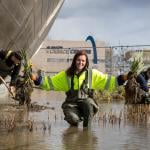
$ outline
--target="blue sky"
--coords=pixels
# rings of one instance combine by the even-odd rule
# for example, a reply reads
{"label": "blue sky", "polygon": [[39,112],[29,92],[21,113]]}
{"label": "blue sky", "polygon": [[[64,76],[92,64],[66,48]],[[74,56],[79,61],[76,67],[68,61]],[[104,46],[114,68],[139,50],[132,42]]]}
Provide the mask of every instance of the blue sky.
{"label": "blue sky", "polygon": [[48,38],[55,40],[85,40],[88,35],[92,35],[96,40],[101,40],[111,45],[117,45],[122,44],[120,45],[149,44],[150,46],[150,0],[65,0],[65,1],[49,33]]}

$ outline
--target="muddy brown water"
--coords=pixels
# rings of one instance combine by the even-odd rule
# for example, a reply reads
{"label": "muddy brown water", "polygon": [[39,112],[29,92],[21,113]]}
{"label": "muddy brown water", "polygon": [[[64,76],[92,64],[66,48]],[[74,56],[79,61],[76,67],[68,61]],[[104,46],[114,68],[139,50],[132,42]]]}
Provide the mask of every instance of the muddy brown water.
{"label": "muddy brown water", "polygon": [[64,94],[56,92],[48,92],[42,91],[35,89],[32,95],[32,99],[33,109],[27,110],[26,106],[18,106],[18,103],[13,100],[7,95],[0,93],[0,149],[5,150],[5,149],[18,150],[36,150],[40,149],[47,150],[148,150],[150,146],[150,117],[149,106],[146,106],[146,111],[140,111],[143,109],[141,105],[137,111],[135,107],[133,110],[130,106],[124,106],[124,102],[102,103],[100,106],[100,111],[95,117],[93,121],[91,129],[87,130],[82,128],[82,122],[77,129],[69,126],[63,119],[63,114],[61,109],[61,105],[64,99]]}

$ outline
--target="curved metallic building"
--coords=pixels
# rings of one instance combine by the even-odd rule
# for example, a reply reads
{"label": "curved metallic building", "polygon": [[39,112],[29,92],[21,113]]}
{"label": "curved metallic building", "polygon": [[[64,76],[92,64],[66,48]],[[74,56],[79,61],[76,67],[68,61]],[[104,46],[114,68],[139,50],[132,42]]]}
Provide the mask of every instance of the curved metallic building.
{"label": "curved metallic building", "polygon": [[33,55],[37,50],[40,46],[42,42],[47,35],[59,11],[64,1],[65,0],[0,0],[0,48],[2,49],[6,49],[17,50],[24,49],[26,50],[29,57],[32,57]]}

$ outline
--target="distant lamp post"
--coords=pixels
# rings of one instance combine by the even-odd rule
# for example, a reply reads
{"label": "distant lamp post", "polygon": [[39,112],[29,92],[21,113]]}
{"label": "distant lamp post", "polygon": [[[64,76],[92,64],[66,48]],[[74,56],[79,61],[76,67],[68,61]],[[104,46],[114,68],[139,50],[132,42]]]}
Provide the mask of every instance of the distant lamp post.
{"label": "distant lamp post", "polygon": [[86,39],[87,42],[89,40],[90,41],[92,45],[94,58],[93,61],[94,64],[98,64],[97,61],[97,53],[95,41],[93,37],[92,36],[88,36]]}

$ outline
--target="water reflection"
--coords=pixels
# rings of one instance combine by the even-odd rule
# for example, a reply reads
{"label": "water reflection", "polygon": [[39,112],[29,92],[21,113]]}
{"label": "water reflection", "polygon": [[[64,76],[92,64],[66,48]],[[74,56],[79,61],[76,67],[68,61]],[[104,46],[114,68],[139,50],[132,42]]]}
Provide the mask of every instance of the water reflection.
{"label": "water reflection", "polygon": [[63,136],[63,148],[66,150],[75,150],[80,149],[85,150],[83,149],[88,150],[98,150],[97,143],[97,138],[95,134],[90,130],[85,130],[73,127],[70,127],[64,131]]}
{"label": "water reflection", "polygon": [[[148,150],[150,146],[150,106],[141,106],[141,105],[133,107],[131,106],[124,106],[124,103],[103,103],[100,107],[100,111],[94,119],[91,130],[83,130],[82,125],[77,128],[69,127],[68,129],[68,125],[63,119],[61,105],[63,101],[64,95],[60,93],[46,92],[38,91],[34,91],[32,99],[32,102],[37,102],[35,103],[48,106],[56,108],[53,110],[49,109],[38,111],[28,111],[23,107],[18,107],[17,103],[7,98],[9,97],[0,98],[0,149],[23,150],[39,149],[50,150],[75,150],[79,149],[86,150],[128,150],[126,149],[135,150]],[[11,131],[8,130],[9,124],[12,120],[15,115],[15,128]],[[33,121],[33,130],[30,131],[28,125],[28,121]]]}

